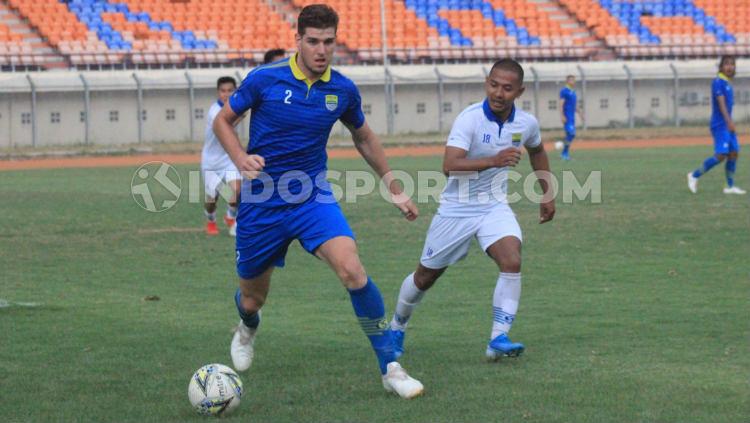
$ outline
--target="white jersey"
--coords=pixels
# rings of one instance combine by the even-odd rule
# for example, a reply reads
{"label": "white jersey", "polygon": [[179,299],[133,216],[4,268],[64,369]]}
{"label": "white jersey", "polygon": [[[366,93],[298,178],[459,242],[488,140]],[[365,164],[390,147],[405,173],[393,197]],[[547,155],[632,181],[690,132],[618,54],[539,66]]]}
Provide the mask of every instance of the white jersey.
{"label": "white jersey", "polygon": [[[541,139],[538,122],[534,116],[514,106],[513,110],[507,121],[501,122],[492,112],[486,99],[484,102],[471,105],[459,114],[454,123],[446,145],[466,150],[468,160],[492,156],[509,147],[522,145],[532,148],[541,145]],[[437,212],[440,216],[453,217],[470,217],[489,213],[499,204],[507,204],[507,167],[486,169],[478,172],[472,172],[459,176],[453,175],[449,177],[440,199],[440,205]]]}
{"label": "white jersey", "polygon": [[209,108],[205,131],[205,139],[201,157],[201,168],[205,171],[223,171],[236,170],[236,168],[213,131],[213,126],[214,120],[224,105],[218,100]]}

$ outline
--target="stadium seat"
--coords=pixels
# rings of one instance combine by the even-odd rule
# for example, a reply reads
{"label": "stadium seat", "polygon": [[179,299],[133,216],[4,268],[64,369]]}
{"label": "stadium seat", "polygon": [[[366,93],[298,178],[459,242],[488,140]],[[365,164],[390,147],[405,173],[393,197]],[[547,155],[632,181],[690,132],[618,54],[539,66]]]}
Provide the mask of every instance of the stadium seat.
{"label": "stadium seat", "polygon": [[[388,44],[393,60],[400,62],[431,60],[488,60],[505,54],[534,59],[589,57],[597,49],[613,51],[623,57],[680,55],[685,57],[714,55],[723,52],[747,53],[750,49],[750,2],[733,0],[552,0],[544,3],[516,0],[384,0]],[[175,64],[189,61],[199,63],[222,63],[241,60],[258,61],[268,48],[294,49],[294,20],[300,8],[323,0],[197,0],[175,1],[149,0],[9,0],[0,4],[0,10],[9,9],[22,16],[46,43],[76,66],[117,64],[117,60],[146,65]],[[340,60],[372,62],[381,60],[382,35],[380,21],[380,0],[327,0],[341,15],[338,42],[345,48]],[[5,63],[28,63],[41,63],[33,45],[30,51],[20,48],[27,44],[24,35],[15,32],[0,20],[0,55],[5,55]],[[575,21],[587,30],[582,36]]]}

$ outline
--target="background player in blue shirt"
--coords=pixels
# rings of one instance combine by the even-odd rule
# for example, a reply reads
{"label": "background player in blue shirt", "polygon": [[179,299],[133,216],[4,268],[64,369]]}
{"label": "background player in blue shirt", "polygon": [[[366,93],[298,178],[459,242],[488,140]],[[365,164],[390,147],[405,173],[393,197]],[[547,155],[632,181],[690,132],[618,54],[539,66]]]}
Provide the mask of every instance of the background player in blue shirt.
{"label": "background player in blue shirt", "polygon": [[[349,292],[354,311],[377,356],[385,389],[407,399],[422,394],[422,383],[407,375],[396,360],[392,334],[388,328],[382,297],[376,285],[367,275],[358,255],[354,236],[333,195],[326,177],[327,163],[326,143],[333,125],[340,119],[351,131],[356,148],[389,189],[394,203],[408,220],[416,219],[419,211],[393,179],[380,141],[365,121],[358,90],[352,81],[330,68],[334,52],[338,19],[336,12],[327,5],[309,5],[299,15],[296,39],[298,51],[293,57],[257,68],[248,75],[215,120],[214,129],[225,149],[244,176],[237,225],[236,250],[237,272],[240,278],[235,300],[241,321],[231,343],[231,354],[235,368],[242,372],[250,367],[253,356],[253,343],[260,320],[260,312],[269,291],[271,275],[275,267],[282,267],[289,244],[297,238],[305,250],[326,262],[334,271]],[[231,125],[248,109],[252,109],[248,149],[244,151]]]}
{"label": "background player in blue shirt", "polygon": [[569,149],[576,135],[575,122],[575,116],[577,112],[583,121],[582,111],[577,107],[577,96],[575,90],[575,77],[569,74],[566,78],[566,85],[561,89],[559,97],[562,100],[560,109],[561,115],[561,119],[565,132],[565,137],[563,150],[560,157],[564,160],[570,160]]}
{"label": "background player in blue shirt", "polygon": [[269,64],[277,61],[283,59],[286,55],[285,49],[276,48],[272,49],[266,51],[264,55],[263,64]]}
{"label": "background player in blue shirt", "polygon": [[727,185],[722,192],[726,194],[743,194],[747,192],[734,185],[734,176],[739,149],[740,149],[732,116],[734,99],[731,81],[735,74],[736,66],[734,56],[722,56],[719,65],[719,73],[712,83],[711,89],[712,105],[712,111],[710,123],[710,128],[714,141],[714,155],[706,159],[700,167],[687,175],[688,187],[692,193],[696,193],[698,178],[725,159],[727,159],[725,167]]}

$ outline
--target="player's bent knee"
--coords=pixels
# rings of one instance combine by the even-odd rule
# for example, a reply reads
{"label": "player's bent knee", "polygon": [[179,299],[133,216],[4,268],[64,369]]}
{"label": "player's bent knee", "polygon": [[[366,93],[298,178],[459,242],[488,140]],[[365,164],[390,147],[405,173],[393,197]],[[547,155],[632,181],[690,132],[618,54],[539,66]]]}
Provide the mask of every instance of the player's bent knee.
{"label": "player's bent knee", "polygon": [[256,312],[260,310],[264,304],[265,300],[261,295],[251,294],[251,296],[242,296],[240,300],[242,307],[245,312],[250,313]]}
{"label": "player's bent knee", "polygon": [[520,254],[518,255],[511,255],[504,259],[499,265],[501,272],[506,273],[519,273],[521,270],[521,258]]}
{"label": "player's bent knee", "polygon": [[433,269],[427,268],[420,264],[415,272],[414,277],[414,283],[417,288],[423,291],[430,289],[442,274],[445,270],[445,268],[441,269]]}
{"label": "player's bent knee", "polygon": [[337,275],[345,287],[349,289],[358,289],[364,287],[367,281],[367,276],[365,271],[359,260],[349,260],[338,266],[335,270]]}
{"label": "player's bent knee", "polygon": [[508,273],[519,273],[521,269],[522,260],[520,251],[503,251],[502,253],[494,257],[497,264],[501,272]]}

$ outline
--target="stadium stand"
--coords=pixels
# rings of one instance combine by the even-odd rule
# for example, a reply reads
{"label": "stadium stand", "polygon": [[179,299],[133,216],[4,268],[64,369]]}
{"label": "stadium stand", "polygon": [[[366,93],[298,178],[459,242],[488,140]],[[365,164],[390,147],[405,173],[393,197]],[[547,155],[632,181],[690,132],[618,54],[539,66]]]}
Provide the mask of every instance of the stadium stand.
{"label": "stadium stand", "polygon": [[[501,56],[511,56],[523,59],[550,60],[614,58],[706,57],[724,53],[741,55],[750,54],[750,2],[731,0],[384,0],[389,56],[393,61],[403,63],[486,60]],[[0,0],[0,66],[6,67],[124,67],[207,66],[217,64],[259,63],[267,48],[294,49],[295,16],[302,7],[320,0]],[[344,63],[376,63],[382,60],[382,37],[380,21],[380,0],[328,0],[341,16],[339,32],[339,56]]]}
{"label": "stadium stand", "polygon": [[626,58],[643,57],[698,57],[711,56],[724,53],[735,54],[748,54],[750,51],[747,34],[750,30],[747,24],[750,17],[750,3],[728,0],[697,0],[693,2],[685,0],[644,1],[634,0],[559,0],[563,5],[580,20],[598,37],[604,40],[607,46],[613,49],[618,57]]}
{"label": "stadium stand", "polygon": [[61,57],[49,54],[54,52],[23,18],[17,14],[6,4],[0,2],[0,67],[18,67],[30,69],[37,68],[47,64],[59,63]]}

